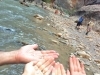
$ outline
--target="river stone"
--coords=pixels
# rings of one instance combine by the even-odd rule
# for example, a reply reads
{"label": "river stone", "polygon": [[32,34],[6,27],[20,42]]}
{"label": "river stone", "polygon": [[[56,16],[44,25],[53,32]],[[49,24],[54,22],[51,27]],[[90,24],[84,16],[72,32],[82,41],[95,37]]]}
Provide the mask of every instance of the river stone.
{"label": "river stone", "polygon": [[90,55],[88,54],[84,51],[77,51],[77,55],[81,56],[82,57],[90,60]]}
{"label": "river stone", "polygon": [[62,35],[62,33],[59,33],[55,34],[56,36],[61,37]]}
{"label": "river stone", "polygon": [[84,46],[78,46],[77,48],[81,49],[79,50],[84,50]]}
{"label": "river stone", "polygon": [[45,18],[39,14],[37,14],[33,16],[36,17],[34,18],[41,20]]}
{"label": "river stone", "polygon": [[90,38],[89,41],[93,42],[92,41],[94,40]]}
{"label": "river stone", "polygon": [[98,63],[100,63],[100,60],[98,59],[93,60]]}
{"label": "river stone", "polygon": [[55,40],[50,40],[53,42],[57,44],[59,44],[59,42]]}
{"label": "river stone", "polygon": [[100,47],[100,44],[95,45],[98,47]]}

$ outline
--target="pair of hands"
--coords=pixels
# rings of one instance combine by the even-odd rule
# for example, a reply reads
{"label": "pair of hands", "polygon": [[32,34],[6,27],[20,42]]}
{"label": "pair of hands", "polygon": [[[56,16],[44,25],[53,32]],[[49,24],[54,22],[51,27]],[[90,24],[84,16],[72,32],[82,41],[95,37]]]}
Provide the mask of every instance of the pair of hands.
{"label": "pair of hands", "polygon": [[52,75],[67,75],[65,74],[70,75],[86,75],[85,71],[84,70],[84,65],[81,63],[79,61],[75,56],[71,57],[70,58],[69,63],[70,61],[70,70],[67,70],[67,73],[66,73],[64,68],[63,65],[58,62],[59,63],[55,63],[54,59],[59,57],[57,56],[59,55],[56,51],[52,50],[39,51],[37,50],[36,52],[36,50],[38,47],[38,45],[36,44],[32,45],[27,45],[22,47],[18,50],[17,51],[15,55],[15,60],[16,58],[17,63],[29,63],[27,64],[26,65],[24,71],[24,73],[22,74],[27,75],[34,75],[34,74],[36,70],[35,68],[37,67],[38,70],[42,73],[44,74],[42,75],[49,75],[51,72],[52,70]]}
{"label": "pair of hands", "polygon": [[41,71],[37,74],[40,75],[50,75],[48,74],[55,75],[86,75],[84,68],[84,65],[81,63],[79,61],[75,56],[73,56],[69,58],[69,62],[70,66],[69,65],[70,69],[71,70],[67,70],[67,73],[65,70],[63,65],[58,62],[56,63],[53,58],[47,58],[39,60],[39,62],[33,62],[33,61],[27,64],[26,64],[23,75],[38,75],[36,74],[34,73],[37,71],[36,68],[37,67],[39,68],[37,69]]}
{"label": "pair of hands", "polygon": [[14,53],[17,53],[15,54],[15,58],[18,64],[19,63],[27,63],[31,61],[38,61],[40,59],[44,58],[51,57],[55,59],[56,57],[57,59],[59,54],[55,51],[53,50],[48,50],[42,51],[36,50],[38,47],[38,45],[36,44],[32,45],[27,45],[22,47]]}

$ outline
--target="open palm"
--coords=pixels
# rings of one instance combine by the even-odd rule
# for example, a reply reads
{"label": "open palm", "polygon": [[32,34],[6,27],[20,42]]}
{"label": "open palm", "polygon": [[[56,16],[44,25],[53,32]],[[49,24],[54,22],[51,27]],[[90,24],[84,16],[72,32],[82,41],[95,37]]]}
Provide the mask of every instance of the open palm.
{"label": "open palm", "polygon": [[70,57],[70,61],[69,59],[70,63],[70,75],[86,75],[84,68],[84,65],[81,63],[79,61],[75,56]]}
{"label": "open palm", "polygon": [[38,45],[36,44],[32,45],[27,45],[20,48],[17,53],[16,56],[17,61],[21,63],[26,63],[32,61],[38,61],[38,60],[46,57],[50,57],[57,58],[58,57],[58,53],[53,50],[37,51],[39,50],[36,51],[36,50],[38,47]]}

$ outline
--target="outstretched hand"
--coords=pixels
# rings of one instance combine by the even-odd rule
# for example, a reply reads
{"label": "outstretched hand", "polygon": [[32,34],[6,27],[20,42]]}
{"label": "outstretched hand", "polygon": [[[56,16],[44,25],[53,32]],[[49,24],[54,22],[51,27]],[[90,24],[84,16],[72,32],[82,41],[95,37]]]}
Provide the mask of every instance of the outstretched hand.
{"label": "outstretched hand", "polygon": [[68,71],[66,73],[63,65],[59,63],[55,63],[55,67],[54,65],[52,72],[52,75],[86,75],[84,68],[84,65],[81,63],[79,61],[75,56],[73,56],[69,58],[69,62],[70,66],[69,65],[70,70],[66,70]]}
{"label": "outstretched hand", "polygon": [[37,62],[32,61],[26,64],[24,69],[24,73],[21,75],[49,75],[52,70],[53,66],[55,63],[55,62],[53,58],[44,58],[46,59],[42,59]]}
{"label": "outstretched hand", "polygon": [[84,68],[84,67],[83,63],[80,63],[78,59],[74,56],[70,57],[70,61],[69,59],[70,65],[70,74],[68,75],[86,75]]}
{"label": "outstretched hand", "polygon": [[38,45],[36,44],[32,45],[28,45],[21,47],[18,51],[16,55],[16,60],[17,58],[18,63],[27,63],[31,61],[38,61],[40,59],[44,59],[42,58],[49,57],[58,58],[58,54],[59,55],[56,51],[52,50],[38,51],[35,50],[38,48]]}

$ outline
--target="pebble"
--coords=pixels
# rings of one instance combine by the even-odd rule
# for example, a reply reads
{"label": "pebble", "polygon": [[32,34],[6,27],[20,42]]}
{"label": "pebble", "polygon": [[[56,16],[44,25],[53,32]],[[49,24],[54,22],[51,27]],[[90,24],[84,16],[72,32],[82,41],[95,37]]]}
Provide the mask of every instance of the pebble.
{"label": "pebble", "polygon": [[88,54],[84,51],[77,51],[77,55],[81,56],[82,57],[90,60],[90,55]]}
{"label": "pebble", "polygon": [[55,40],[50,40],[53,42],[57,44],[59,44],[59,42]]}

